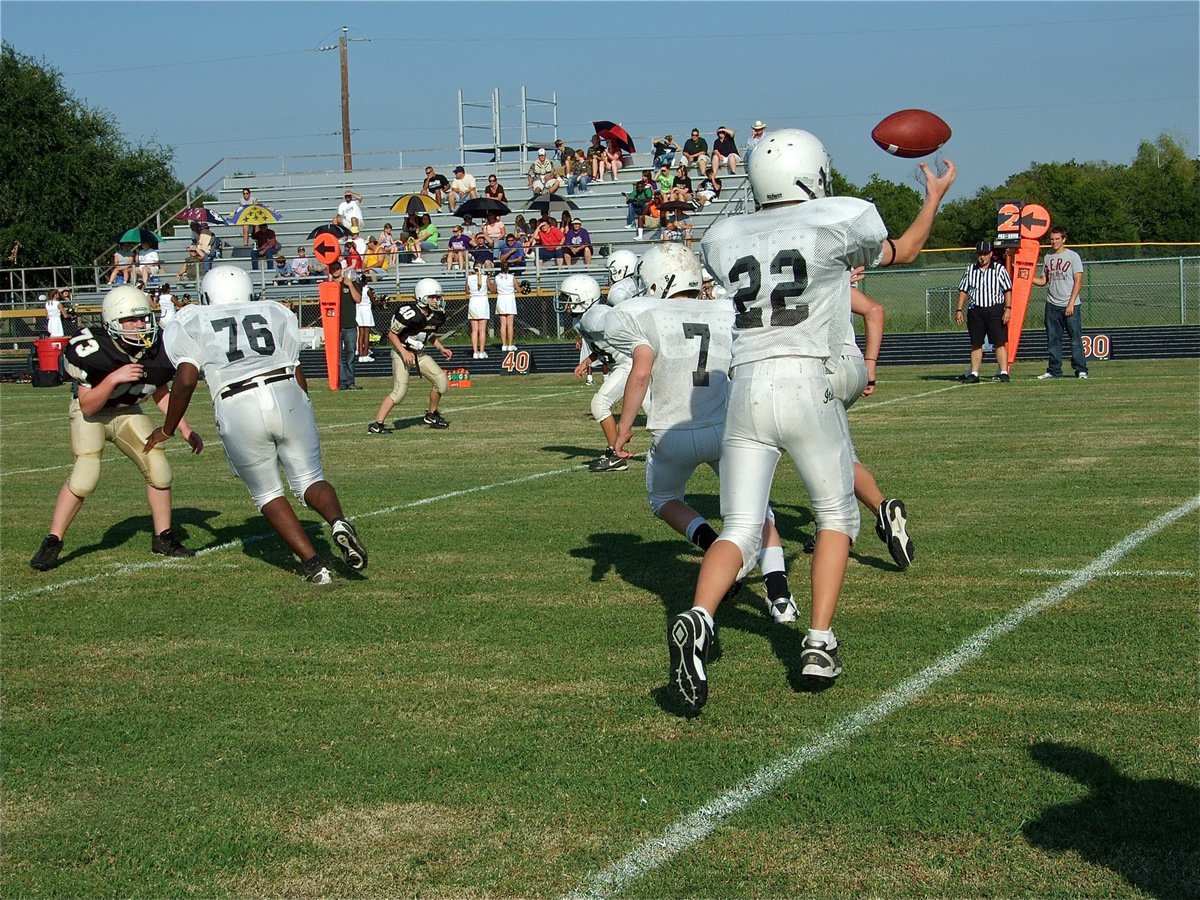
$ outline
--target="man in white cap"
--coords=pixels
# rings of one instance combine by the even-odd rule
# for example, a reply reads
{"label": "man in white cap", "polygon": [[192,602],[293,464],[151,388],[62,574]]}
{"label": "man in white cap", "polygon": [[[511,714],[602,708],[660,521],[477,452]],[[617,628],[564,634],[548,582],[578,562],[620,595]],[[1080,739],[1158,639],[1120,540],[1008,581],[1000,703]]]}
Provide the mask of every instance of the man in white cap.
{"label": "man in white cap", "polygon": [[560,185],[560,179],[553,173],[554,167],[552,161],[547,157],[547,152],[544,148],[538,150],[538,154],[527,173],[528,186],[533,192],[535,196],[545,193],[555,193]]}
{"label": "man in white cap", "polygon": [[745,163],[748,165],[753,150],[762,139],[765,133],[766,124],[760,119],[754,122],[752,126],[752,132],[747,141],[744,159]]}

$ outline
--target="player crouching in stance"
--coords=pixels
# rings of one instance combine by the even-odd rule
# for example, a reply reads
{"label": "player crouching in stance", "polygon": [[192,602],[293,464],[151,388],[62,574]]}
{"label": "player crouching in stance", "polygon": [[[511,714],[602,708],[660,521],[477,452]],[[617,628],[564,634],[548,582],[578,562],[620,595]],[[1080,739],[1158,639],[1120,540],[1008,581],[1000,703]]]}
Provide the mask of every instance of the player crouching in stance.
{"label": "player crouching in stance", "polygon": [[[633,360],[612,346],[605,335],[609,315],[615,306],[641,293],[640,284],[636,278],[637,258],[631,251],[614,252],[608,263],[612,284],[607,298],[601,301],[599,284],[589,276],[569,276],[561,285],[556,309],[570,311],[588,354],[573,371],[577,378],[590,373],[593,362],[602,361],[610,368],[601,386],[593,396],[590,406],[591,415],[599,424],[606,441],[606,448],[603,454],[588,466],[592,472],[611,472],[628,470],[628,460],[615,454],[614,446],[617,430],[616,419],[611,410],[622,396]],[[649,401],[644,401],[643,409],[649,413]]]}
{"label": "player crouching in stance", "polygon": [[[172,470],[162,450],[143,455],[142,447],[154,429],[139,403],[150,395],[165,412],[169,383],[176,373],[164,350],[161,335],[147,295],[132,285],[123,285],[105,295],[100,316],[105,330],[95,333],[87,327],[75,334],[63,351],[65,373],[75,381],[69,413],[72,449],[76,460],[71,475],[60,490],[53,513],[50,531],[29,563],[35,571],[55,569],[69,525],[99,483],[102,453],[106,442],[114,443],[138,468],[145,479],[153,527],[152,552],[173,557],[193,557],[196,552],[183,546],[171,528],[172,494]],[[178,427],[194,453],[201,453],[204,441],[181,420]]]}
{"label": "player crouching in stance", "polygon": [[435,278],[423,278],[415,285],[415,302],[401,304],[393,317],[388,335],[392,346],[393,388],[382,402],[375,421],[368,426],[368,432],[374,434],[388,433],[385,420],[395,406],[403,400],[408,391],[411,367],[416,364],[421,375],[432,384],[428,409],[423,418],[424,423],[434,429],[446,429],[451,424],[438,411],[440,399],[448,389],[448,379],[444,371],[425,351],[426,344],[430,344],[441,353],[445,360],[452,359],[452,351],[443,345],[438,334],[446,321],[446,307],[442,287]]}
{"label": "player crouching in stance", "polygon": [[[638,275],[646,293],[611,311],[607,332],[610,342],[632,358],[614,450],[621,458],[629,455],[624,448],[631,439],[636,415],[648,390],[656,397],[647,424],[654,439],[646,457],[646,487],[652,512],[705,552],[718,536],[702,515],[685,503],[685,486],[699,465],[706,464],[718,475],[727,404],[734,310],[731,303],[701,298],[702,268],[695,256],[679,244],[652,247],[642,258]],[[767,587],[769,612],[776,623],[795,623],[797,612],[787,581],[781,542],[769,509],[763,527],[763,547],[759,560]]]}
{"label": "player crouching in stance", "polygon": [[200,283],[200,303],[183,308],[165,331],[163,344],[178,370],[164,425],[152,433],[144,448],[149,452],[174,435],[202,373],[211,392],[218,429],[230,467],[245,483],[258,509],[301,563],[305,580],[329,585],[332,574],[313,546],[284,492],[278,469],[281,463],[293,493],[329,523],[332,538],[350,569],[363,570],[369,562],[366,549],[345,516],[333,486],[324,478],[319,440],[305,376],[299,364],[301,342],[296,315],[278,302],[253,300],[253,284],[244,269],[223,264],[210,270]]}
{"label": "player crouching in stance", "polygon": [[860,526],[845,406],[836,399],[827,374],[827,362],[842,346],[841,330],[850,327],[850,286],[847,269],[914,261],[927,239],[941,201],[957,174],[951,162],[939,176],[922,163],[926,190],[923,206],[904,234],[892,241],[874,205],[859,199],[829,197],[830,158],[818,139],[807,132],[789,129],[767,133],[750,159],[749,178],[758,212],[725,219],[711,226],[701,243],[705,264],[732,296],[737,312],[733,333],[731,386],[722,451],[721,505],[724,530],[705,555],[691,608],[673,619],[668,630],[671,688],[694,711],[707,702],[706,660],[713,636],[713,615],[728,589],[757,559],[765,512],[781,450],[789,453],[809,493],[816,521],[817,539],[811,569],[811,625],[801,647],[801,674],[816,686],[829,686],[842,671],[832,625],[852,543]]}

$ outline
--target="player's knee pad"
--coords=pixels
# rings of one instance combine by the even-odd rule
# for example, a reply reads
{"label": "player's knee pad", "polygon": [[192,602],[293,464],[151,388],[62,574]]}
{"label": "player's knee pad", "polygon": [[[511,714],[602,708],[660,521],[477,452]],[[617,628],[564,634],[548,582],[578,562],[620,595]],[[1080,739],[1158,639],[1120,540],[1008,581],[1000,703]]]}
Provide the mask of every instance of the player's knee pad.
{"label": "player's knee pad", "polygon": [[590,404],[590,412],[595,421],[600,422],[604,420],[612,415],[611,409],[605,397],[601,396],[601,392],[597,392],[591,399]]}
{"label": "player's knee pad", "polygon": [[85,498],[94,492],[99,482],[101,467],[101,453],[78,455],[68,481],[69,490],[78,497]]}
{"label": "player's knee pad", "polygon": [[405,385],[403,389],[399,389],[393,388],[389,395],[390,398],[394,404],[399,405],[403,400],[407,392],[407,385]]}
{"label": "player's knee pad", "polygon": [[758,555],[762,545],[762,521],[739,523],[736,519],[728,517],[724,520],[719,539],[727,541],[737,546],[742,556],[742,566],[738,578],[745,578],[757,565]]}
{"label": "player's knee pad", "polygon": [[853,543],[857,538],[861,524],[861,520],[857,498],[851,493],[843,497],[821,504],[814,500],[813,511],[816,526],[816,530],[832,530],[848,535]]}
{"label": "player's knee pad", "polygon": [[444,394],[448,391],[448,377],[444,370],[438,367],[436,373],[432,373],[429,377],[430,382],[439,393]]}
{"label": "player's knee pad", "polygon": [[173,471],[164,452],[157,446],[148,454],[144,454],[146,461],[143,474],[148,484],[155,488],[165,490],[171,487],[173,480]]}

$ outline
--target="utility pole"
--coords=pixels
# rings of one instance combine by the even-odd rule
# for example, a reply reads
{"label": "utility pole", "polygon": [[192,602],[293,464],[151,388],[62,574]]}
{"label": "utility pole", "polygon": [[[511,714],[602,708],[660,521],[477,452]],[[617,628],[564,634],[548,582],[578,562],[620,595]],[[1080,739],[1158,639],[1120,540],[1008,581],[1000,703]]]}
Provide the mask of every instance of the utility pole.
{"label": "utility pole", "polygon": [[348,173],[353,171],[349,105],[348,64],[347,37],[348,27],[343,26],[339,42],[341,81],[342,124],[343,159],[344,171]]}

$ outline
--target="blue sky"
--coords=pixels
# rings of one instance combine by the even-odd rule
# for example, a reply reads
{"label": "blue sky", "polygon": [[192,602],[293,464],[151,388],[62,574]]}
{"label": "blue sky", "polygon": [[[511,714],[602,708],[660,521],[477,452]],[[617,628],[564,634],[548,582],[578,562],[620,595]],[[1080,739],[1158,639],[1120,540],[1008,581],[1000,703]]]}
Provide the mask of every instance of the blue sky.
{"label": "blue sky", "polygon": [[20,52],[53,65],[77,98],[112,113],[129,140],[174,146],[177,175],[188,182],[222,157],[260,157],[226,162],[227,171],[279,167],[279,155],[329,154],[327,169],[337,167],[341,152],[338,53],[315,48],[336,44],[342,26],[349,26],[351,111],[356,169],[385,165],[401,149],[409,165],[457,160],[457,91],[470,101],[488,101],[499,89],[502,121],[516,133],[521,87],[538,100],[557,94],[559,133],[572,145],[587,140],[593,118],[621,121],[635,137],[670,131],[681,139],[695,125],[710,139],[721,123],[736,129],[740,144],[755,117],[774,127],[803,127],[822,137],[841,173],[860,185],[873,174],[912,184],[915,165],[883,154],[868,138],[872,126],[891,111],[912,106],[932,109],[949,122],[955,134],[942,152],[960,167],[953,197],[967,196],[1039,161],[1131,161],[1140,141],[1171,132],[1195,155],[1200,147],[1200,3],[889,3],[573,2],[340,3],[232,2],[59,3],[6,0],[0,4],[0,34]]}

